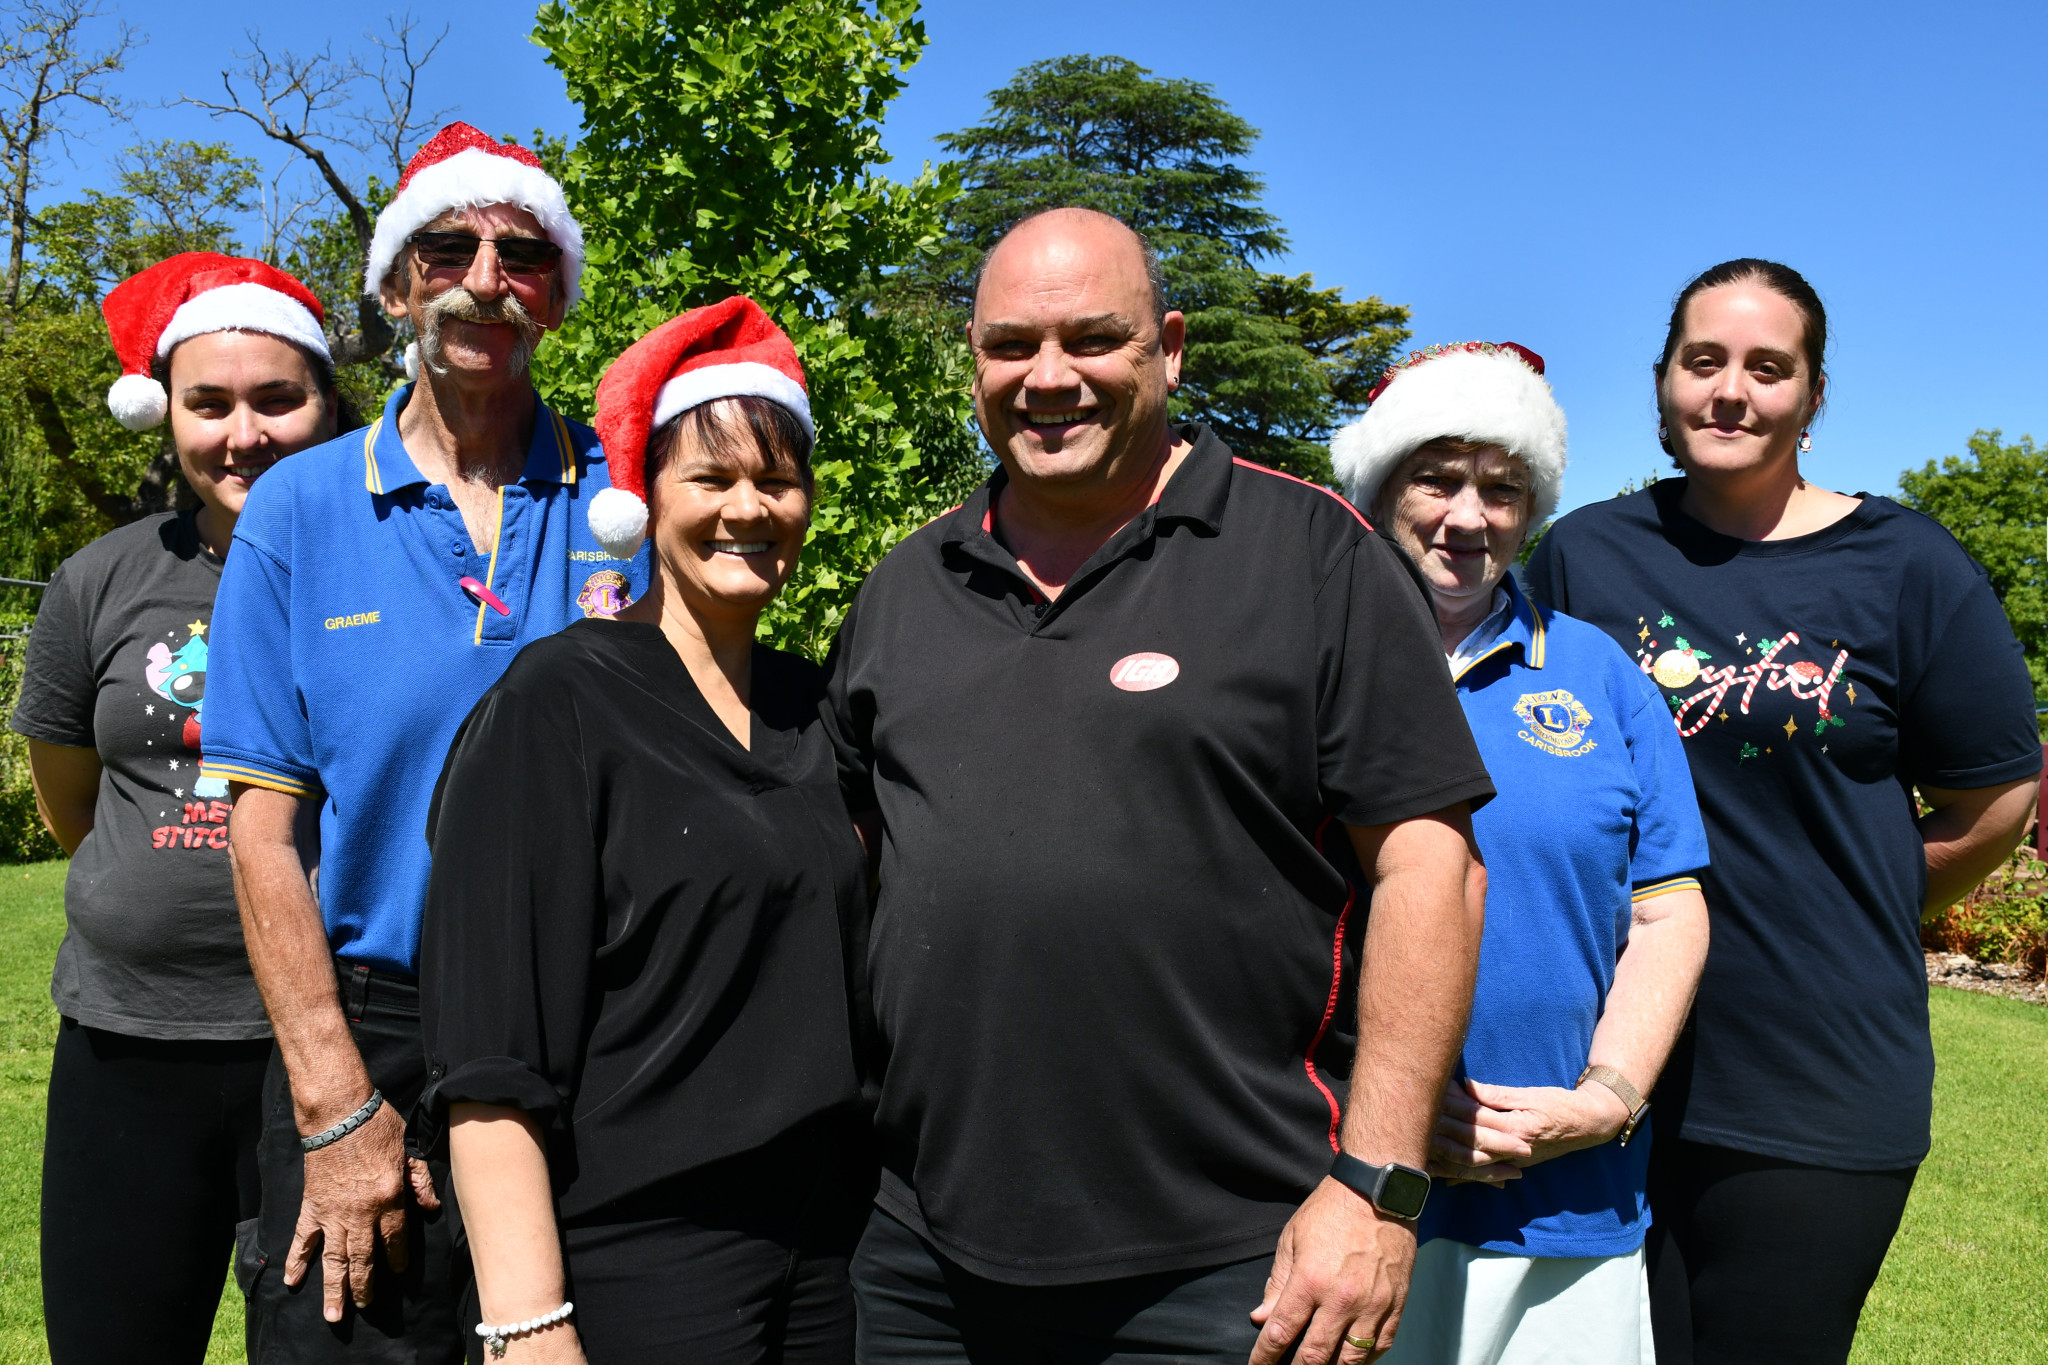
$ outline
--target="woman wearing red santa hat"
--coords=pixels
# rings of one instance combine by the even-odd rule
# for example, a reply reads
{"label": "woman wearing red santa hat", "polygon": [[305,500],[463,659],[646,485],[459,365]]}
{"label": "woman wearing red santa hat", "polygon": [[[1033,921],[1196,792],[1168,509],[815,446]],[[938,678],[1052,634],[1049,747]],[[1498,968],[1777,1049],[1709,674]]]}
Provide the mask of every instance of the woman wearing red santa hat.
{"label": "woman wearing red santa hat", "polygon": [[[28,737],[39,811],[71,860],[66,889],[67,930],[58,954],[51,993],[62,1017],[50,1084],[43,1179],[41,1268],[50,1352],[54,1362],[203,1359],[237,1222],[253,1214],[261,1088],[271,1034],[244,950],[226,854],[226,785],[198,771],[209,619],[233,529],[251,484],[279,459],[334,436],[346,424],[315,298],[297,279],[255,260],[187,252],[117,285],[102,306],[123,373],[107,397],[116,419],[140,431],[168,419],[183,478],[198,506],[143,518],[110,532],[62,563],[42,597],[12,728]],[[131,1258],[141,1235],[149,1267],[108,1294],[107,1273]]]}
{"label": "woman wearing red santa hat", "polygon": [[753,640],[759,617],[795,570],[810,520],[812,426],[802,371],[790,342],[750,299],[736,298],[674,318],[627,350],[598,387],[598,418],[613,482],[589,513],[601,543],[624,555],[651,533],[655,567],[647,593],[612,620],[592,618],[526,648],[469,716],[450,751],[428,827],[433,856],[420,958],[423,1023],[432,1077],[424,1106],[447,1126],[455,1189],[476,1268],[476,1358],[546,1361],[850,1362],[854,1321],[846,1268],[873,1190],[856,1031],[864,1017],[865,858],[838,791],[833,752],[818,722],[821,670]]}

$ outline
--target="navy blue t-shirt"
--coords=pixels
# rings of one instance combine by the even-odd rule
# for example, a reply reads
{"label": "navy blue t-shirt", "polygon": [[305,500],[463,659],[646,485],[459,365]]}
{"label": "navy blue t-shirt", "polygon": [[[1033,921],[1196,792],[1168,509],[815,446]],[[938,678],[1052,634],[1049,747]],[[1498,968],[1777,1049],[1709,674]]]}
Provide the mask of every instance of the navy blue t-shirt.
{"label": "navy blue t-shirt", "polygon": [[1717,534],[1679,510],[1683,478],[1573,512],[1544,537],[1526,578],[1536,600],[1604,628],[1657,684],[1684,740],[1713,858],[1703,877],[1713,936],[1690,1030],[1656,1092],[1661,1133],[1775,1157],[1843,1169],[1895,1169],[1917,1164],[1929,1149],[1933,1066],[1919,925],[1927,875],[1910,787],[1983,788],[2029,777],[2042,767],[2029,677],[2021,650],[1984,573],[1936,521],[1870,495],[1844,519],[1810,535],[1762,543]]}

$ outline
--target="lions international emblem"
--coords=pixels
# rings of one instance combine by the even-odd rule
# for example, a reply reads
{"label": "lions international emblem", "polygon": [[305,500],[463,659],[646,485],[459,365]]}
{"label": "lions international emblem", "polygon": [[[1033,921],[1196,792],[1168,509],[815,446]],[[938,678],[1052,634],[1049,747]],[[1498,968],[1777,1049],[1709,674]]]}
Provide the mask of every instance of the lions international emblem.
{"label": "lions international emblem", "polygon": [[627,605],[629,582],[623,574],[616,570],[606,569],[593,573],[587,579],[577,598],[577,603],[586,618],[595,617],[610,618]]}
{"label": "lions international emblem", "polygon": [[1576,757],[1591,752],[1598,743],[1584,738],[1592,720],[1589,712],[1568,690],[1557,690],[1523,695],[1513,707],[1515,713],[1528,727],[1518,731],[1519,737],[1545,751],[1559,756]]}

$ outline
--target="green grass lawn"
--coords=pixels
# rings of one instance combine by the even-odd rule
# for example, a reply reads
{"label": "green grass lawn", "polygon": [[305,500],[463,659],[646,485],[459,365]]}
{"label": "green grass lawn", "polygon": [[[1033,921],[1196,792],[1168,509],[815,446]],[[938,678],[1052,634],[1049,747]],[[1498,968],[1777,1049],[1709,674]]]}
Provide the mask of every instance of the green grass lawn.
{"label": "green grass lawn", "polygon": [[[48,1360],[42,1324],[38,1253],[40,1170],[44,1112],[57,1017],[49,998],[49,973],[63,928],[62,893],[65,863],[49,862],[24,866],[0,864],[0,1365],[24,1365]],[[241,1300],[238,1293],[225,1293],[206,1360],[210,1365],[243,1360]],[[109,1284],[117,1286],[124,1275],[147,1273],[147,1246],[138,1238],[133,1265],[109,1268]]]}
{"label": "green grass lawn", "polygon": [[[1939,1061],[1933,1154],[1919,1175],[1902,1229],[1864,1314],[1853,1365],[2014,1365],[2048,1360],[2048,1129],[2041,1123],[2037,1088],[2048,1073],[2048,1009],[1936,988],[1931,1016]],[[45,1361],[37,1265],[38,1195],[43,1110],[56,1021],[46,986],[60,931],[63,863],[0,867],[0,1365]],[[224,1295],[208,1363],[240,1360],[241,1314],[238,1295]],[[146,1251],[138,1246],[135,1274],[145,1270]]]}

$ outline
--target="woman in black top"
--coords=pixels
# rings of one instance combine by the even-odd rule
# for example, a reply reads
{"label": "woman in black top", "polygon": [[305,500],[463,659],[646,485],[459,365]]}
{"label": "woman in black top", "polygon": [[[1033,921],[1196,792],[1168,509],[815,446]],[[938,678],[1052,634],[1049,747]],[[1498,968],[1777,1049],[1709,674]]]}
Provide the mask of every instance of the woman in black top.
{"label": "woman in black top", "polygon": [[656,571],[647,594],[611,620],[589,619],[526,649],[467,719],[450,752],[429,822],[433,859],[422,944],[421,996],[432,1079],[425,1104],[447,1117],[455,1190],[474,1258],[481,1320],[472,1353],[523,1361],[850,1362],[853,1318],[845,1268],[873,1188],[854,1035],[865,908],[865,858],[838,791],[832,753],[819,726],[820,669],[753,641],[758,617],[794,571],[809,521],[811,423],[793,348],[752,302],[736,298],[665,323],[621,357],[600,387],[598,423],[620,498],[592,508],[592,523],[609,550],[630,554],[641,488],[650,507]]}
{"label": "woman in black top", "polygon": [[1654,1223],[1648,1243],[1656,1353],[1660,1362],[1842,1362],[1929,1143],[1933,1063],[1918,926],[1923,914],[1954,902],[2012,851],[2025,824],[2042,758],[2021,650],[1983,572],[1938,524],[1883,497],[1832,493],[1806,482],[1798,465],[1823,394],[1824,312],[1808,282],[1782,264],[1740,259],[1705,272],[1679,296],[1656,376],[1664,445],[1686,476],[1572,513],[1539,544],[1528,578],[1537,599],[1605,628],[1656,682],[1685,741],[1713,860],[1703,877],[1713,937],[1693,1016],[1661,1083],[1649,1188]]}
{"label": "woman in black top", "polygon": [[[169,421],[180,475],[197,506],[146,517],[111,531],[62,562],[42,596],[11,727],[27,737],[38,807],[52,835],[71,858],[51,994],[61,1016],[48,1097],[41,1207],[41,1275],[50,1357],[58,1365],[121,1360],[199,1361],[206,1354],[237,1222],[255,1215],[256,1157],[270,1030],[247,960],[227,861],[227,786],[198,770],[213,600],[239,513],[254,481],[278,460],[334,436],[345,421],[315,297],[296,279],[259,261],[185,252],[138,274],[111,291],[102,308],[125,373],[109,394],[109,408],[133,430]],[[131,1258],[140,1238],[150,1267],[109,1292],[109,1272]]]}

